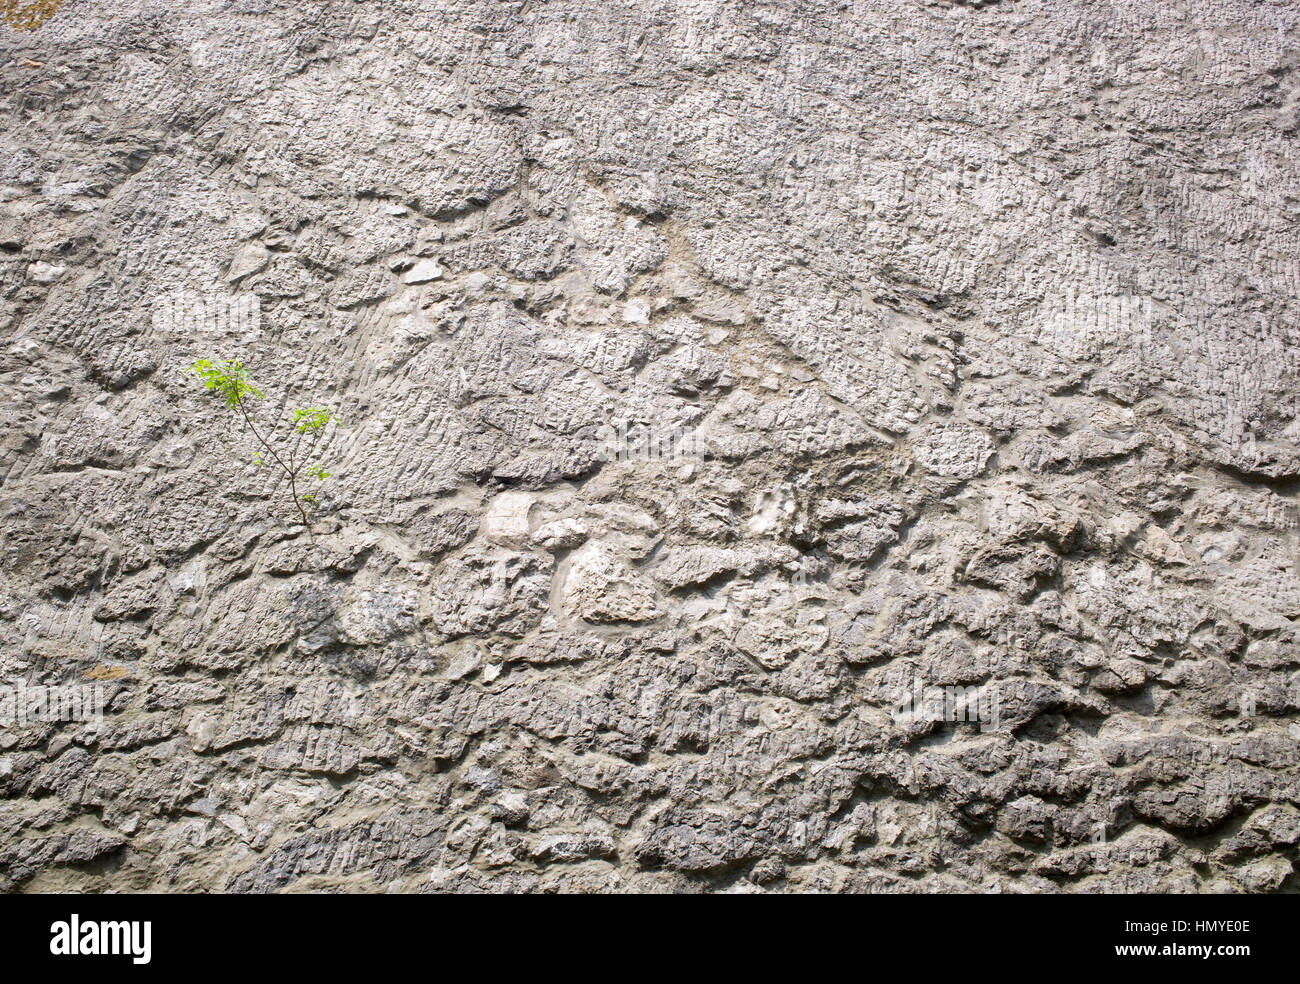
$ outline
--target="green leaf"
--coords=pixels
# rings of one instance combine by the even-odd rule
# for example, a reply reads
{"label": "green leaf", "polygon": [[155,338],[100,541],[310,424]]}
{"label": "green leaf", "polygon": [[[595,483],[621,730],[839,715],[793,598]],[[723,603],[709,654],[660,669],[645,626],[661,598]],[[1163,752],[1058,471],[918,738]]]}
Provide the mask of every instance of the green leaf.
{"label": "green leaf", "polygon": [[240,403],[249,398],[260,398],[265,395],[253,383],[246,368],[238,361],[223,362],[199,359],[188,369],[202,380],[207,390],[216,392],[224,401],[230,409],[237,409]]}
{"label": "green leaf", "polygon": [[[255,426],[244,401],[265,396],[251,379],[248,369],[237,360],[224,361],[205,359],[199,359],[186,369],[201,380],[207,390],[219,396],[230,409],[239,411],[245,419],[251,434],[287,476],[292,484],[302,466],[295,467],[285,463],[285,456],[292,463],[296,456],[287,450],[284,456],[277,452],[273,442],[278,436],[275,429],[264,433]],[[323,406],[292,409],[293,425],[300,434],[319,435],[332,422],[340,422],[332,409]],[[314,510],[319,507],[316,495],[303,494],[293,501],[300,510],[309,505]],[[332,475],[319,464],[308,469],[307,474],[323,482]],[[259,468],[270,463],[260,451],[253,455],[252,462]]]}
{"label": "green leaf", "polygon": [[293,419],[297,430],[301,433],[319,433],[332,421],[339,421],[330,408],[309,407],[311,408],[293,409]]}

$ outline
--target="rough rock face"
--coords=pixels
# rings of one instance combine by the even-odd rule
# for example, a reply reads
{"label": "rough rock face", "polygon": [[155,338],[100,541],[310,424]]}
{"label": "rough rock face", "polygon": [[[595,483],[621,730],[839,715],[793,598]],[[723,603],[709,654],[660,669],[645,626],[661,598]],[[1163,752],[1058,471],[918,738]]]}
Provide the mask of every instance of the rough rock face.
{"label": "rough rock face", "polygon": [[[1300,787],[1296,494],[1300,486],[1300,11],[1293,3],[1179,0],[463,2],[70,0],[40,29],[0,39],[0,683],[105,688],[103,720],[0,722],[0,888],[6,890],[783,891],[1269,891],[1295,889]],[[290,405],[331,403],[343,418],[323,451],[334,472],[308,531],[246,434],[184,368],[199,357],[242,359],[264,387],[266,422]]]}

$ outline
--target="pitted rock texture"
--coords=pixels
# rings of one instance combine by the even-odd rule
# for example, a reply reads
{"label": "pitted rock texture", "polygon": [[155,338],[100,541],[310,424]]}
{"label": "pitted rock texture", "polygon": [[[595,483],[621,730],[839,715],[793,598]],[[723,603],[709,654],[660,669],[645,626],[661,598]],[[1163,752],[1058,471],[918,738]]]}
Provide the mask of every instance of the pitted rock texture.
{"label": "pitted rock texture", "polygon": [[[464,1],[70,0],[39,30],[0,37],[0,682],[12,687],[102,682],[110,699],[102,720],[0,726],[0,888],[10,891],[1287,891],[1296,888],[1300,748],[1296,496],[1300,488],[1300,8],[1288,2],[1149,0]],[[322,450],[334,473],[307,531],[250,438],[184,368],[198,358],[241,358],[268,393],[258,413],[328,403],[343,417]],[[995,720],[898,712],[916,686],[959,689]]]}

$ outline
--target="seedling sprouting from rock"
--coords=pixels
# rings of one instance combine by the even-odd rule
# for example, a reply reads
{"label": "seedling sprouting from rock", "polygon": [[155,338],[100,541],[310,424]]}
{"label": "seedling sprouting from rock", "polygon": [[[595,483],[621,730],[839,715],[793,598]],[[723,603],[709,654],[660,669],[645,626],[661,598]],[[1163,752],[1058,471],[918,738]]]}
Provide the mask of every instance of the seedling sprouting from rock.
{"label": "seedling sprouting from rock", "polygon": [[265,397],[250,377],[247,369],[238,361],[222,362],[199,359],[189,369],[202,380],[206,388],[220,397],[229,409],[239,414],[248,430],[263,450],[255,454],[253,460],[260,466],[278,467],[288,479],[291,496],[304,525],[309,528],[306,506],[316,504],[316,496],[309,492],[299,493],[298,482],[310,477],[322,482],[331,476],[319,463],[311,463],[311,453],[319,437],[331,422],[339,422],[332,410],[318,407],[292,409],[293,434],[284,442],[272,441],[277,436],[273,430],[263,433],[255,422],[249,408],[250,401]]}

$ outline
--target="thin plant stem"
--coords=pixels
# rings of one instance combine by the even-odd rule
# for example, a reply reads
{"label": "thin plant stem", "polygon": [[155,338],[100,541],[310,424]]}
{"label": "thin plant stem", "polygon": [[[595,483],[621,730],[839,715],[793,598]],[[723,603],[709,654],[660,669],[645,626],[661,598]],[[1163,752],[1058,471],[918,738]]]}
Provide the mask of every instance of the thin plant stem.
{"label": "thin plant stem", "polygon": [[289,479],[293,501],[300,515],[303,524],[310,534],[310,525],[296,489],[296,474],[293,468],[286,464],[281,456],[275,449],[261,434],[257,429],[242,399],[238,399],[236,404],[247,426],[261,445],[270,453]]}

